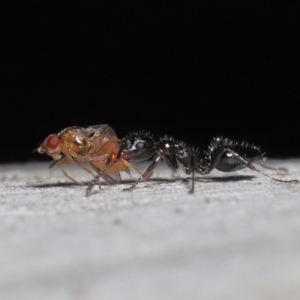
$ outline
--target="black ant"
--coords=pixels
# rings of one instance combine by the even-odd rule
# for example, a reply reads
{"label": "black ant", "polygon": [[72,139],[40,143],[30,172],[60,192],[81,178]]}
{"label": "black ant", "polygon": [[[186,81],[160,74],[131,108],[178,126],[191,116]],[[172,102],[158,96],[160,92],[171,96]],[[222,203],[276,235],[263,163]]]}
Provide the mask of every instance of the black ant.
{"label": "black ant", "polygon": [[189,175],[192,174],[192,190],[194,190],[195,172],[196,171],[197,159],[198,154],[196,150],[187,146],[183,141],[177,141],[171,137],[165,136],[158,141],[153,143],[153,150],[152,161],[146,170],[131,187],[123,190],[130,191],[134,189],[138,183],[145,180],[149,178],[160,160],[164,160],[169,168],[170,168],[174,171],[178,170],[179,166],[178,162],[182,164],[185,172]]}
{"label": "black ant", "polygon": [[[253,164],[265,160],[260,147],[244,142],[240,143],[223,137],[216,137],[212,139],[207,151],[200,153],[197,149],[188,146],[183,141],[177,141],[171,137],[166,136],[155,142],[152,136],[145,131],[140,133],[132,133],[121,140],[120,151],[119,155],[123,156],[130,162],[135,162],[144,161],[150,159],[152,161],[146,170],[137,180],[132,186],[124,190],[129,191],[133,190],[139,182],[143,181],[149,178],[160,160],[163,159],[171,170],[177,171],[179,167],[178,162],[181,163],[186,174],[192,175],[192,183],[190,193],[194,193],[195,179],[195,173],[203,175],[207,175],[214,169],[225,172],[230,172],[240,170],[244,168],[248,168],[257,172],[275,181],[282,182],[300,182],[297,180],[283,180],[277,179],[266,174],[257,169]],[[86,192],[87,197],[89,195],[93,187],[106,171],[113,166],[114,162],[111,162],[104,170],[100,171],[89,185]]]}
{"label": "black ant", "polygon": [[[261,148],[252,144],[245,142],[239,143],[241,142],[234,141],[227,138],[219,137],[214,137],[208,147],[208,150],[198,157],[196,172],[200,174],[205,175],[209,174],[215,168],[220,171],[225,172],[230,172],[240,170],[244,168],[248,168],[257,172],[275,181],[282,182],[300,182],[297,180],[283,180],[277,179],[266,174],[262,172],[253,165],[253,163],[263,162],[265,158],[263,153],[261,153]],[[274,170],[273,168],[265,166],[264,164],[260,163],[261,166],[265,168]],[[285,169],[280,167],[280,170],[288,171]]]}

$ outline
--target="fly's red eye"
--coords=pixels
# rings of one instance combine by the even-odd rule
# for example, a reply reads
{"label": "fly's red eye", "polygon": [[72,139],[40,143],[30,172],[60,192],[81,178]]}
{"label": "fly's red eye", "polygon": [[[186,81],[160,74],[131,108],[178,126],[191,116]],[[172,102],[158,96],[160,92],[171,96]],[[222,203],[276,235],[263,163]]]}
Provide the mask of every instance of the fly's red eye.
{"label": "fly's red eye", "polygon": [[60,141],[58,137],[59,136],[53,135],[48,137],[46,142],[46,146],[51,149],[54,149],[59,145]]}

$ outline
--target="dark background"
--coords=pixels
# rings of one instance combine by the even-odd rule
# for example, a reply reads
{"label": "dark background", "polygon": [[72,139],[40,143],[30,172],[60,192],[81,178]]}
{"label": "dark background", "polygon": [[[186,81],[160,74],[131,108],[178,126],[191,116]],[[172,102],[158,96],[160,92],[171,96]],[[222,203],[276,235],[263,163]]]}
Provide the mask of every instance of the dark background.
{"label": "dark background", "polygon": [[151,130],[156,136],[167,134],[205,148],[213,136],[222,135],[239,140],[246,140],[262,146],[269,157],[280,157],[299,156],[299,84],[299,16],[295,1],[205,1],[195,4],[185,1],[180,4],[166,1],[154,2],[109,1],[107,5],[74,1],[26,1],[18,2],[10,1],[1,5],[1,35],[0,48],[1,88],[0,92],[1,106],[1,137],[0,158],[2,162],[37,160],[43,157],[37,153],[30,154],[47,136],[71,125],[85,126],[106,123],[110,124],[121,137],[129,131],[141,129]]}

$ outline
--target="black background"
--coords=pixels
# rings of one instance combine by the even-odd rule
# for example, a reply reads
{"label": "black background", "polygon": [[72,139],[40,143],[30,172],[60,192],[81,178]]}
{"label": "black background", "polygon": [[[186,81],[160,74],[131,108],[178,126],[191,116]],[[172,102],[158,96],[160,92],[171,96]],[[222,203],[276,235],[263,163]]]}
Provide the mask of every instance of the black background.
{"label": "black background", "polygon": [[150,2],[110,1],[106,4],[82,1],[26,1],[18,2],[10,1],[1,5],[1,56],[0,60],[1,76],[0,98],[1,102],[1,152],[0,158],[2,162],[37,160],[43,157],[37,153],[30,154],[48,135],[73,125],[85,126],[106,123],[110,124],[121,137],[129,131],[143,129],[151,131],[157,136],[168,134],[204,149],[214,135],[222,135],[238,140],[246,140],[262,146],[268,157],[280,157],[299,156],[299,76],[299,34],[297,1],[206,1],[194,3],[185,1],[180,4],[169,1]]}

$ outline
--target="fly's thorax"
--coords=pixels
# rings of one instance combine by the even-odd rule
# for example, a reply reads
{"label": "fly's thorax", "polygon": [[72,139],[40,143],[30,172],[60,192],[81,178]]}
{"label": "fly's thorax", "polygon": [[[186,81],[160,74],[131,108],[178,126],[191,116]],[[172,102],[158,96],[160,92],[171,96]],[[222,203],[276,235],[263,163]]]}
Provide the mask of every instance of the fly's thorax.
{"label": "fly's thorax", "polygon": [[61,151],[64,155],[69,156],[76,158],[83,156],[87,153],[90,147],[90,145],[88,139],[79,129],[75,128],[76,129],[71,129],[64,132],[60,135],[61,149]]}

